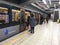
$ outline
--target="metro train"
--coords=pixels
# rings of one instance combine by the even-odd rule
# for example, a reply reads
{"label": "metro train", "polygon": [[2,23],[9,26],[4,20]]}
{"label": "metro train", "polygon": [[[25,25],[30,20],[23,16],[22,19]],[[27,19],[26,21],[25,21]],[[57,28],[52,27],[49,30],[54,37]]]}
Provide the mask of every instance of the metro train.
{"label": "metro train", "polygon": [[[23,25],[22,24],[21,18],[22,20],[21,15],[21,13],[20,8],[13,6],[5,4],[0,4],[0,41],[2,41],[10,37],[23,31],[25,31],[26,27],[26,23],[25,26]],[[25,11],[26,16],[25,14],[26,21],[29,14],[30,16],[30,11]],[[23,27],[24,27],[24,28],[23,29]]]}
{"label": "metro train", "polygon": [[[25,27],[27,27],[26,24],[23,23],[22,20],[23,19],[22,16],[25,17],[25,19],[28,23],[27,19],[31,12],[33,12],[35,15],[37,22],[38,25],[40,22],[40,16],[41,14],[37,12],[29,11],[31,10],[22,9],[26,11],[24,12],[25,14],[25,16],[23,16],[23,14],[21,14],[21,8],[20,8],[13,6],[5,4],[0,4],[0,41],[2,41],[17,34],[22,32],[28,29]],[[23,29],[23,27],[24,27],[24,28]]]}

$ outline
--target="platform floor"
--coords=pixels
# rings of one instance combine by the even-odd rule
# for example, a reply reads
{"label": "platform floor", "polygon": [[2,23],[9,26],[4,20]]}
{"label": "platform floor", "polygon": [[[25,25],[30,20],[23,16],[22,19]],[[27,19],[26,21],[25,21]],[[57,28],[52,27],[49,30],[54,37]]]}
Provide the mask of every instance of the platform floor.
{"label": "platform floor", "polygon": [[0,42],[0,45],[60,45],[60,24],[55,22],[49,21],[49,23],[48,24],[38,25],[35,27],[35,33],[33,34],[31,34],[28,30],[16,35],[17,36],[14,36],[2,42]]}

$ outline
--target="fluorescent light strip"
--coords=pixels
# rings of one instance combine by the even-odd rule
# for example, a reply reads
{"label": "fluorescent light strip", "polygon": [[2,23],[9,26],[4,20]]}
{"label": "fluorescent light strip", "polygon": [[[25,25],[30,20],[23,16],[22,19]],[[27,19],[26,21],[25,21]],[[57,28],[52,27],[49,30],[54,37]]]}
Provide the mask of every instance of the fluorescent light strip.
{"label": "fluorescent light strip", "polygon": [[46,0],[43,0],[44,4],[47,4]]}
{"label": "fluorescent light strip", "polygon": [[60,0],[59,3],[60,5]]}
{"label": "fluorescent light strip", "polygon": [[51,6],[51,0],[49,0],[50,4]]}
{"label": "fluorescent light strip", "polygon": [[44,4],[46,4],[49,9],[49,7],[47,3],[46,0],[43,0]]}

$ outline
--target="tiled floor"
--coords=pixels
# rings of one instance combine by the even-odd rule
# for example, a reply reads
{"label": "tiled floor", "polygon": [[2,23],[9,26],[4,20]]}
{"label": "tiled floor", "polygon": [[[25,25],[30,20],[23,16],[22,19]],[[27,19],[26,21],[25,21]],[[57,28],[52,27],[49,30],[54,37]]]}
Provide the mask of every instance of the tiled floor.
{"label": "tiled floor", "polygon": [[[60,24],[55,22],[49,21],[49,23],[48,24],[38,25],[35,27],[35,33],[34,34],[29,33],[29,31],[25,31],[25,33],[22,34],[19,34],[5,41],[2,42],[2,41],[0,45],[60,45]],[[20,35],[24,35],[24,36],[20,36]],[[8,44],[6,42],[9,42]],[[23,37],[22,39],[21,37]],[[12,40],[12,43],[11,40]],[[12,38],[14,38],[12,39]],[[15,39],[13,40],[13,39]],[[4,42],[5,42],[5,43]]]}

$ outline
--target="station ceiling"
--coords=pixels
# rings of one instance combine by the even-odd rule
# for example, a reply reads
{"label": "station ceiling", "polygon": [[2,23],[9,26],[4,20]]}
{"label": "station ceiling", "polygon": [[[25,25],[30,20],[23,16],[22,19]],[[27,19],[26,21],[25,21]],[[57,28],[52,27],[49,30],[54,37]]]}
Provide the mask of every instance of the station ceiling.
{"label": "station ceiling", "polygon": [[6,0],[4,1],[8,1],[13,3],[20,4],[25,2],[30,3],[39,1],[43,1],[41,0]]}
{"label": "station ceiling", "polygon": [[[4,1],[7,1],[21,6],[25,8],[31,9],[30,8],[35,10],[35,8],[40,7],[38,9],[43,9],[44,12],[47,9],[48,10],[50,7],[53,7],[54,4],[58,4],[59,0],[45,0],[47,4],[44,4],[43,0],[4,0]],[[35,4],[36,5],[36,7],[34,5],[31,6],[31,3]],[[48,4],[49,8],[47,7]],[[50,4],[50,3],[52,3]],[[34,6],[34,7],[33,7]],[[34,8],[35,7],[35,8]]]}

